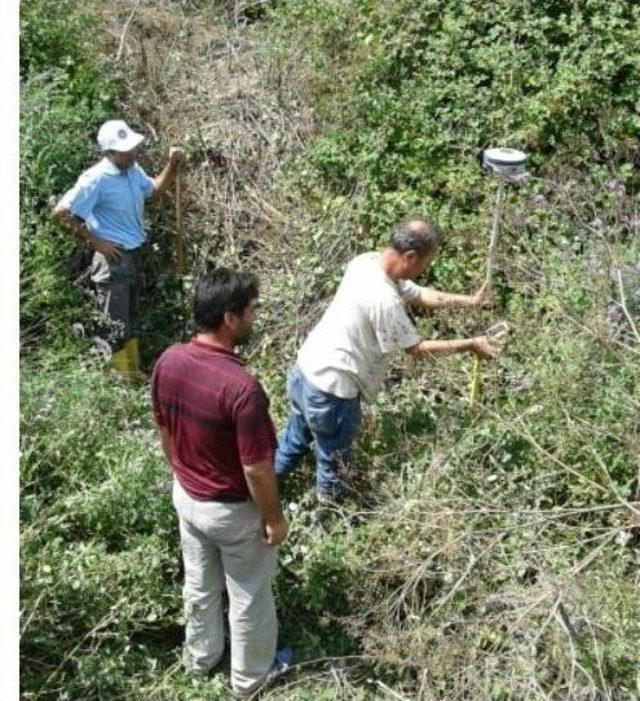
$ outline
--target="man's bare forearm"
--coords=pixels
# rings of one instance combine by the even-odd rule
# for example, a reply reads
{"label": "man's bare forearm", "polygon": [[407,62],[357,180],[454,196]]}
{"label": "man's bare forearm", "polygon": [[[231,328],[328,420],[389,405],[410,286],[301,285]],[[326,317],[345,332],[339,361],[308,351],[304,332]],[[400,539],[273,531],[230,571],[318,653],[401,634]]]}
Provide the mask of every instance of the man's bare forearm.
{"label": "man's bare forearm", "polygon": [[154,178],[154,197],[158,197],[165,193],[169,188],[174,178],[179,166],[178,162],[170,158],[167,163],[159,175]]}
{"label": "man's bare forearm", "polygon": [[58,207],[53,212],[54,218],[68,228],[72,233],[85,242],[95,251],[101,253],[110,261],[117,259],[121,254],[120,250],[117,245],[112,242],[101,239],[91,234],[82,220],[78,219],[68,210],[64,208]]}
{"label": "man's bare forearm", "polygon": [[243,466],[247,484],[253,500],[257,505],[263,519],[267,523],[275,523],[283,520],[283,516],[281,508],[278,488],[276,474],[272,463],[260,463],[255,465]]}
{"label": "man's bare forearm", "polygon": [[407,348],[406,352],[416,357],[426,357],[445,356],[465,352],[472,352],[478,357],[485,360],[497,358],[503,352],[503,344],[499,339],[485,336],[480,336],[465,339],[447,340],[424,340],[414,346]]}
{"label": "man's bare forearm", "polygon": [[465,295],[443,292],[430,287],[422,287],[420,297],[415,303],[415,306],[431,309],[452,308],[467,308],[477,306],[477,297],[474,295]]}
{"label": "man's bare forearm", "polygon": [[53,215],[54,219],[70,230],[73,234],[88,244],[93,245],[94,239],[83,221],[77,218],[67,209],[56,207],[53,211]]}
{"label": "man's bare forearm", "polygon": [[475,351],[477,341],[472,337],[467,339],[443,340],[424,340],[406,351],[416,357],[446,356],[458,353]]}

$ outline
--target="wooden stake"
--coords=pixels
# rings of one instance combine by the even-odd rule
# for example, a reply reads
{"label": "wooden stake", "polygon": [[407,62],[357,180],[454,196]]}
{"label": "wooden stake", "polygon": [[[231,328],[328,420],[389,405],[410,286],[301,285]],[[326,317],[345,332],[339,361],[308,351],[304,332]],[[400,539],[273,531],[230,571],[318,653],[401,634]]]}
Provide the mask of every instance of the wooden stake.
{"label": "wooden stake", "polygon": [[175,254],[176,272],[179,276],[184,274],[184,246],[182,226],[181,205],[181,171],[178,169],[175,180],[175,208],[176,230],[176,247]]}

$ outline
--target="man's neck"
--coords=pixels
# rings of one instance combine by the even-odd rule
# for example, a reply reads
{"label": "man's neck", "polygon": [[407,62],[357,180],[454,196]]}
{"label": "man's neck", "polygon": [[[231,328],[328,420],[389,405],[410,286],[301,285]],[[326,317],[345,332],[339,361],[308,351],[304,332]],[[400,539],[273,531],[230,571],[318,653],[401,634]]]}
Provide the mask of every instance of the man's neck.
{"label": "man's neck", "polygon": [[388,277],[395,281],[401,279],[403,266],[401,261],[395,251],[390,248],[388,248],[380,253],[380,262],[381,266]]}
{"label": "man's neck", "polygon": [[220,347],[233,352],[235,348],[235,344],[234,339],[223,333],[209,332],[198,332],[194,337],[195,340],[201,343],[213,346]]}
{"label": "man's neck", "polygon": [[113,159],[107,155],[105,155],[106,160],[115,168],[118,173],[122,175],[127,173],[127,171],[131,168],[133,164],[129,165],[131,166],[122,167],[117,164],[114,159]]}

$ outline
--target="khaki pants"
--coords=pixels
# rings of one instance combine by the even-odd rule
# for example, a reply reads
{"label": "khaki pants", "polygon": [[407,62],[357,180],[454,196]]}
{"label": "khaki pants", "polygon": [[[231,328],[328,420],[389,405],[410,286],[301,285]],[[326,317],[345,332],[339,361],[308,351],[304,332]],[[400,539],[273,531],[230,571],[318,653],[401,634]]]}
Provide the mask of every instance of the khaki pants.
{"label": "khaki pants", "polygon": [[276,561],[276,550],[262,543],[263,525],[255,502],[226,503],[194,500],[174,479],[173,501],[179,517],[185,576],[183,594],[186,618],[186,653],[193,670],[208,670],[217,664],[223,654],[224,642],[222,594],[226,586],[229,600],[229,620],[231,643],[231,680],[234,691],[246,691],[258,685],[274,661],[277,639],[277,621],[272,589],[272,582]]}

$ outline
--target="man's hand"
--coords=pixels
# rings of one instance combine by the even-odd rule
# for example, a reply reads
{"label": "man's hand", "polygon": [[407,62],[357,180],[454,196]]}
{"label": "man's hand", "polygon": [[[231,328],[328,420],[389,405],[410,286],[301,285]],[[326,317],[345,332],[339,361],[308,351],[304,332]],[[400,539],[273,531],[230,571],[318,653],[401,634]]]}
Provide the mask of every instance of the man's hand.
{"label": "man's hand", "polygon": [[93,237],[91,237],[90,244],[94,250],[104,255],[108,261],[113,262],[121,257],[121,250],[113,243]]}
{"label": "man's hand", "polygon": [[69,210],[60,206],[58,206],[53,209],[52,215],[54,219],[64,224],[78,237],[90,246],[93,250],[103,254],[109,262],[118,259],[121,255],[121,251],[115,244],[101,239],[92,235],[87,228],[83,220],[74,217]]}
{"label": "man's hand", "polygon": [[490,282],[485,282],[479,289],[473,297],[474,306],[477,308],[486,308],[491,306],[492,302],[492,291]]}
{"label": "man's hand", "polygon": [[276,475],[273,462],[269,460],[251,465],[243,465],[244,474],[252,498],[259,510],[264,527],[263,541],[266,545],[275,546],[282,542],[287,535],[288,525],[282,513],[279,497]]}
{"label": "man's hand", "polygon": [[497,358],[503,352],[503,344],[499,341],[493,338],[485,336],[480,336],[473,339],[472,353],[475,353],[480,358],[485,360]]}
{"label": "man's hand", "polygon": [[179,147],[171,147],[169,151],[169,160],[171,164],[175,167],[182,165],[186,162],[186,157],[185,153],[183,149]]}
{"label": "man's hand", "polygon": [[153,179],[154,187],[154,198],[158,198],[164,194],[170,186],[177,174],[181,165],[186,162],[185,152],[182,148],[176,147],[171,147],[169,151],[169,156],[168,160],[160,174]]}
{"label": "man's hand", "polygon": [[273,522],[264,522],[265,535],[262,541],[267,545],[272,546],[276,546],[283,542],[287,535],[288,531],[288,522],[283,518]]}

